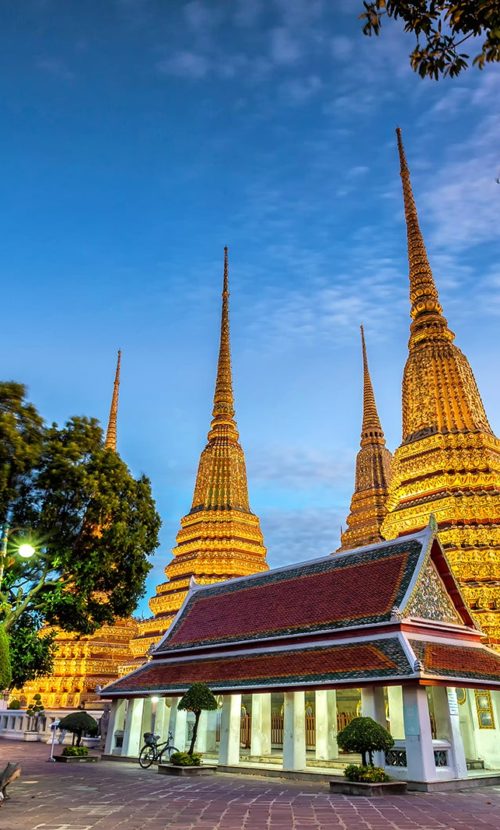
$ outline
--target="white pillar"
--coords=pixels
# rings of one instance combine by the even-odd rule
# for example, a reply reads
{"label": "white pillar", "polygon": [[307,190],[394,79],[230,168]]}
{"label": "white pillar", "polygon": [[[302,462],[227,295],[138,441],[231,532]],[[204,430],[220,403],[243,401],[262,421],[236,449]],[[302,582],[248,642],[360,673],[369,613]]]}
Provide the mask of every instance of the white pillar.
{"label": "white pillar", "polygon": [[[363,717],[370,717],[386,729],[387,721],[385,711],[385,706],[384,691],[383,687],[370,686],[361,688],[361,713]],[[373,761],[375,766],[384,767],[385,763],[385,756],[383,751],[377,751],[373,753]]]}
{"label": "white pillar", "polygon": [[114,735],[118,720],[120,709],[125,701],[116,699],[112,701],[109,717],[107,733],[106,735],[104,753],[107,754],[111,754],[114,744]]}
{"label": "white pillar", "polygon": [[137,757],[143,742],[143,737],[141,732],[144,704],[144,697],[137,699],[130,699],[128,707],[126,717],[124,734],[123,739],[122,756]]}
{"label": "white pillar", "polygon": [[235,694],[233,695],[224,695],[222,709],[220,742],[219,751],[219,763],[223,765],[227,765],[231,766],[239,764],[240,748],[241,712],[241,694]]}
{"label": "white pillar", "polygon": [[426,782],[433,781],[437,779],[432,740],[431,727],[426,689],[422,686],[403,687],[403,703],[405,738],[405,743],[407,758],[407,776],[409,781]]}
{"label": "white pillar", "polygon": [[250,755],[260,757],[271,754],[271,693],[252,694],[251,721],[251,744]]}
{"label": "white pillar", "polygon": [[180,698],[174,698],[170,711],[169,730],[173,736],[173,745],[181,752],[185,751],[186,745],[186,733],[187,711],[178,709],[178,703],[180,702]]}
{"label": "white pillar", "polygon": [[455,688],[433,687],[434,712],[436,720],[437,737],[449,741],[450,745],[448,764],[453,770],[455,778],[467,778],[467,768],[464,747],[460,728],[458,703]]}
{"label": "white pillar", "polygon": [[402,686],[387,686],[388,696],[389,715],[390,727],[391,736],[396,740],[400,740],[404,739],[403,698]]}
{"label": "white pillar", "polygon": [[207,712],[206,748],[206,752],[216,752],[216,742],[218,710],[211,710]]}
{"label": "white pillar", "polygon": [[153,732],[160,735],[160,740],[162,741],[167,739],[166,730],[168,722],[170,711],[165,702],[165,698],[160,697],[159,701],[152,706],[155,707],[153,722]]}
{"label": "white pillar", "polygon": [[333,759],[338,757],[337,733],[337,721],[336,692],[327,690],[316,690],[315,695],[315,726],[316,760],[326,760]]}
{"label": "white pillar", "polygon": [[305,707],[305,694],[302,690],[298,692],[284,692],[284,699],[283,747],[283,769],[292,770],[305,769],[306,765]]}
{"label": "white pillar", "polygon": [[200,716],[198,724],[197,737],[194,749],[195,752],[207,752],[207,740],[208,722],[208,718],[209,712],[205,710],[201,710]]}

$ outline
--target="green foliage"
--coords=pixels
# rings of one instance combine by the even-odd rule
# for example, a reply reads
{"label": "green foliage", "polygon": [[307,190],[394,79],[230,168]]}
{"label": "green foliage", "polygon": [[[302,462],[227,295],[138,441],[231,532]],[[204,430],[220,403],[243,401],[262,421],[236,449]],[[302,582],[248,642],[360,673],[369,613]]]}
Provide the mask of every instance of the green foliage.
{"label": "green foliage", "polygon": [[172,764],[179,766],[201,766],[201,759],[202,755],[199,753],[177,752],[172,754],[170,759]]}
{"label": "green foliage", "polygon": [[339,732],[337,738],[339,747],[345,751],[355,753],[360,753],[362,756],[363,767],[367,765],[367,754],[369,758],[369,763],[373,768],[373,751],[384,751],[389,749],[394,745],[394,740],[387,730],[371,718],[367,717],[357,717],[352,720],[344,729]]}
{"label": "green foliage", "polygon": [[44,715],[45,709],[42,700],[41,695],[38,693],[33,696],[33,698],[26,711],[26,713],[30,720],[29,723],[29,730],[34,731],[38,731],[39,719]]}
{"label": "green foliage", "polygon": [[98,724],[96,720],[84,710],[80,710],[69,714],[60,720],[59,729],[70,731],[76,739],[76,746],[80,747],[82,736],[87,735],[92,737],[97,735],[98,731]]}
{"label": "green foliage", "polygon": [[26,611],[16,619],[9,632],[11,661],[12,665],[12,677],[11,688],[21,688],[27,683],[39,677],[50,675],[53,668],[53,663],[57,648],[54,642],[55,636],[54,632],[39,634],[43,624],[43,619],[39,613],[34,611]]}
{"label": "green foliage", "polygon": [[[18,384],[0,383],[0,537],[10,527],[3,578],[0,572],[0,617],[9,631],[25,611],[40,612],[47,624],[89,635],[102,625],[131,614],[144,591],[145,578],[151,566],[148,559],[157,546],[160,520],[155,508],[148,479],[142,476],[136,480],[117,454],[104,448],[102,431],[96,419],[73,417],[63,427],[45,426],[33,406],[25,402],[25,388]],[[38,552],[30,560],[23,560],[15,554],[20,538],[13,528],[27,528]]]}
{"label": "green foliage", "polygon": [[66,746],[63,750],[62,755],[68,757],[84,757],[88,756],[89,752],[88,748],[84,746]]}
{"label": "green foliage", "polygon": [[7,707],[9,709],[14,710],[18,710],[22,707],[19,700],[14,698],[9,703]]}
{"label": "green foliage", "polygon": [[375,783],[386,782],[390,780],[390,776],[380,767],[360,765],[350,764],[345,768],[344,773],[345,777],[350,781],[368,783]]}
{"label": "green foliage", "polygon": [[203,683],[194,683],[183,696],[178,705],[178,709],[192,711],[195,715],[195,721],[190,746],[188,751],[189,755],[193,755],[194,748],[196,740],[200,715],[202,710],[213,710],[217,709],[217,702],[213,694],[207,685]]}
{"label": "green foliage", "polygon": [[182,697],[178,705],[178,710],[187,710],[195,713],[204,710],[213,710],[217,709],[217,702],[213,694],[207,685],[203,683],[194,683]]}
{"label": "green foliage", "polygon": [[422,77],[430,77],[436,80],[447,75],[454,77],[468,67],[469,54],[458,50],[461,44],[471,38],[480,38],[481,51],[473,58],[473,64],[482,70],[487,62],[500,62],[500,3],[496,0],[371,0],[363,2],[364,10],[360,17],[363,21],[363,33],[368,36],[380,34],[384,16],[403,21],[405,31],[415,33],[417,43],[410,55],[411,68]]}
{"label": "green foliage", "polygon": [[12,680],[12,674],[9,644],[9,639],[3,624],[0,624],[0,691],[9,688]]}

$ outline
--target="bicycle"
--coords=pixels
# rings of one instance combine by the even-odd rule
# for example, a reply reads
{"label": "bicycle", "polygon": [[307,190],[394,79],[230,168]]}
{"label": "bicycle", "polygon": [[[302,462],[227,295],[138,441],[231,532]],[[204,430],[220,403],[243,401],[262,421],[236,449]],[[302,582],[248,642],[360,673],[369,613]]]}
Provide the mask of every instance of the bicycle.
{"label": "bicycle", "polygon": [[169,761],[172,754],[179,751],[173,744],[173,734],[169,732],[167,741],[158,744],[161,735],[155,735],[147,731],[144,735],[145,744],[141,749],[139,755],[139,764],[143,769],[147,769],[154,763],[162,763],[163,756],[166,755]]}

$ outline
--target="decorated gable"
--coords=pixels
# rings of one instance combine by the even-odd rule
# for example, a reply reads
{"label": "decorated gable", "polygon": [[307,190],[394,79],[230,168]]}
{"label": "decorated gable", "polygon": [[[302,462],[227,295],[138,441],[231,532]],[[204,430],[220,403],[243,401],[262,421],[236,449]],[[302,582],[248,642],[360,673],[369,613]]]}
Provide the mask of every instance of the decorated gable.
{"label": "decorated gable", "polygon": [[415,587],[403,613],[405,617],[416,617],[454,624],[463,625],[463,621],[459,614],[442,581],[433,562],[429,557],[417,580]]}

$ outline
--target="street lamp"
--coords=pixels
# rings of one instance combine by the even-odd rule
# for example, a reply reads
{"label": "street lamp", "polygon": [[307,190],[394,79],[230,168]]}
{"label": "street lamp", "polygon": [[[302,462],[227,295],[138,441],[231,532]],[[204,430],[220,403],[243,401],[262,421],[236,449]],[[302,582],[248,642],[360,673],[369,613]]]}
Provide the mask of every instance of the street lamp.
{"label": "street lamp", "polygon": [[22,558],[27,559],[31,558],[36,552],[34,546],[29,543],[22,543],[18,548],[18,553]]}

